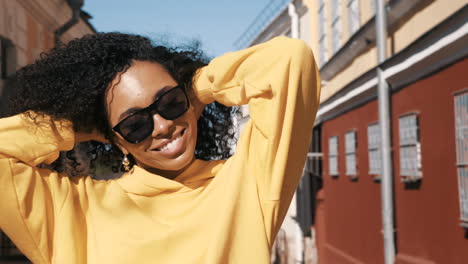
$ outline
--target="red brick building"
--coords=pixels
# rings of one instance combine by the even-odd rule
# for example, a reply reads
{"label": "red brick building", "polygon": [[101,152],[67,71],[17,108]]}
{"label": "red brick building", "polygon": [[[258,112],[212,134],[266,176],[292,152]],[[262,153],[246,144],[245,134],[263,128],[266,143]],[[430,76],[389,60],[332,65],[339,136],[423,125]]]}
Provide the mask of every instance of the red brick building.
{"label": "red brick building", "polygon": [[[391,90],[391,134],[392,150],[396,263],[406,264],[427,263],[468,264],[468,64],[467,56],[468,28],[466,21],[468,9],[465,5],[419,37],[405,48],[394,54],[382,65]],[[319,263],[384,263],[380,174],[381,170],[380,141],[378,114],[376,71],[374,67],[358,77],[332,96],[322,102],[317,129],[321,129],[321,147],[323,151],[323,188],[318,195],[319,201],[315,226],[319,251]]]}

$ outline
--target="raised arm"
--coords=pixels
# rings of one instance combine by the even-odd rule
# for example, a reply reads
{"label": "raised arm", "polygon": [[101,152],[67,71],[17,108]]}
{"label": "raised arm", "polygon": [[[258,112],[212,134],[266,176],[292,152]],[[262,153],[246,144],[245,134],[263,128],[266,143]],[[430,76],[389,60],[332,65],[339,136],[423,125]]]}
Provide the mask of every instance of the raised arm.
{"label": "raised arm", "polygon": [[300,178],[311,136],[312,128],[319,102],[320,80],[311,50],[303,41],[282,37],[278,37],[268,42],[243,50],[226,54],[213,60],[209,65],[199,70],[195,80],[195,92],[200,100],[204,103],[209,103],[215,100],[227,106],[248,104],[251,119],[244,129],[236,150],[235,158],[243,159],[250,174],[256,177],[261,199],[267,201],[279,201],[281,213],[285,213]]}
{"label": "raised arm", "polygon": [[36,167],[39,163],[51,163],[59,157],[59,151],[72,149],[74,144],[74,134],[69,122],[52,122],[39,118],[33,121],[26,115],[22,114],[11,117],[0,119],[0,229],[5,232],[28,257],[33,263],[48,263],[50,259],[49,253],[53,234],[53,221],[62,201],[68,192],[68,184],[63,184],[63,180],[68,182],[68,177],[61,177],[56,172]]}

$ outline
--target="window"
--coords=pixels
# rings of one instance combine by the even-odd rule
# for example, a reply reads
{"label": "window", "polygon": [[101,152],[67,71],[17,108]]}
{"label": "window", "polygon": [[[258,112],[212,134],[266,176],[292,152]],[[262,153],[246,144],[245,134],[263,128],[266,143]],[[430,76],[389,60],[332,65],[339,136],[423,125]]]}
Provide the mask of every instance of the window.
{"label": "window", "polygon": [[319,31],[319,46],[320,66],[324,65],[328,59],[327,56],[326,34],[326,15],[325,0],[319,0],[319,12],[318,17],[319,21],[318,22],[319,28],[318,33]]}
{"label": "window", "polygon": [[355,131],[351,131],[345,134],[345,141],[346,163],[346,175],[353,177],[357,176],[357,171],[356,166],[357,168],[356,155],[356,148],[357,144],[356,137],[356,133]]}
{"label": "window", "polygon": [[340,49],[341,45],[341,35],[342,31],[341,24],[341,10],[340,6],[341,4],[341,0],[332,0],[332,48],[334,53],[335,53]]}
{"label": "window", "polygon": [[16,61],[15,54],[16,52],[13,43],[9,40],[0,36],[0,80],[5,79],[10,76],[15,72]]}
{"label": "window", "polygon": [[458,175],[460,205],[461,219],[464,223],[464,227],[468,227],[468,92],[464,92],[455,96],[455,120],[456,142],[456,159]]}
{"label": "window", "polygon": [[370,4],[371,12],[374,16],[376,13],[376,1],[378,0],[370,0]]}
{"label": "window", "polygon": [[381,138],[380,133],[380,127],[378,123],[373,123],[375,124],[370,124],[368,127],[368,143],[369,165],[369,174],[378,176],[379,179],[382,171],[382,163],[380,151]]}
{"label": "window", "polygon": [[16,50],[12,42],[9,40],[0,36],[0,117],[2,117],[4,113],[7,109],[9,102],[7,99],[8,94],[11,92],[11,88],[7,87],[7,78],[13,75],[16,69]]}
{"label": "window", "polygon": [[6,54],[7,54],[6,50],[6,46],[5,42],[1,37],[0,39],[0,80],[3,79],[5,79],[7,74],[6,71],[6,58],[7,58]]}
{"label": "window", "polygon": [[359,0],[348,0],[348,6],[347,4],[348,13],[348,17],[349,35],[351,36],[359,29],[360,25],[360,19]]}
{"label": "window", "polygon": [[403,178],[403,181],[414,181],[419,179],[422,177],[421,158],[421,147],[419,137],[418,118],[416,114],[409,114],[399,118],[399,139],[400,161],[400,174]]}
{"label": "window", "polygon": [[330,176],[338,176],[338,137],[336,136],[334,136],[329,138],[329,172]]}

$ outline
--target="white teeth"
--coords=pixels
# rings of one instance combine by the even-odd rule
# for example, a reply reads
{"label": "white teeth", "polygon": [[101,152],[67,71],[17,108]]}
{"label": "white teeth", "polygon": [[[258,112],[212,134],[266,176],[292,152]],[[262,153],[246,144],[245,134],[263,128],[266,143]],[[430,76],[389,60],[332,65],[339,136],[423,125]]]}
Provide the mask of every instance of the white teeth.
{"label": "white teeth", "polygon": [[160,147],[160,151],[163,151],[174,147],[178,142],[181,138],[181,136],[179,136],[173,140],[161,148]]}

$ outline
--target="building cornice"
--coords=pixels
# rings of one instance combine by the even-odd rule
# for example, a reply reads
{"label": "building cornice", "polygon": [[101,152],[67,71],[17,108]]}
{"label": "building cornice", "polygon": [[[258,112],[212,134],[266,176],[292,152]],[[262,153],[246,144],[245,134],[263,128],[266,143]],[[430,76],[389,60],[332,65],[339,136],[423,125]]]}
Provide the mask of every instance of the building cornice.
{"label": "building cornice", "polygon": [[[458,11],[450,16],[428,32],[420,37],[410,45],[395,55],[391,57],[381,65],[385,77],[391,88],[392,93],[404,88],[411,84],[428,76],[468,56],[468,24],[465,19],[468,15],[468,6],[465,6]],[[317,115],[316,124],[332,119],[373,100],[377,98],[377,86],[376,68],[373,68],[355,79],[341,90],[325,101],[320,106]]]}
{"label": "building cornice", "polygon": [[[288,6],[286,5],[278,14],[277,16],[272,19],[270,23],[267,24],[264,29],[262,29],[254,39],[248,44],[249,47],[266,41],[276,36],[278,36],[286,32],[290,29],[291,25],[290,17],[288,13]],[[304,5],[303,1],[299,0],[296,0],[292,2],[295,6],[299,17],[301,17],[308,11],[307,6]]]}
{"label": "building cornice", "polygon": [[[376,35],[375,26],[375,17],[373,17],[356,32],[321,68],[320,73],[322,80],[328,81],[345,68],[357,57],[367,50],[371,46],[375,45],[375,39]],[[403,18],[410,14],[420,7],[433,1],[434,0],[415,0],[411,1],[397,0],[390,0],[387,6],[387,16],[388,28],[391,29],[397,26]]]}

